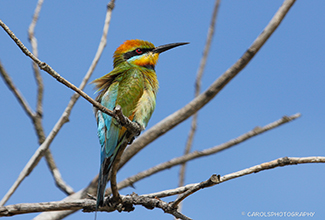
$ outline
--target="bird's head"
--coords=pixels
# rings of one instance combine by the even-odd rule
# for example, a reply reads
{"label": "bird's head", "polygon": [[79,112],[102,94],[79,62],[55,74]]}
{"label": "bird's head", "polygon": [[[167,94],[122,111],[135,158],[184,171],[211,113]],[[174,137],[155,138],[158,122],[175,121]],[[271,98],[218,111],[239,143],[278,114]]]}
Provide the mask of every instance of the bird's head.
{"label": "bird's head", "polygon": [[159,54],[175,47],[183,45],[189,43],[174,43],[160,46],[156,48],[151,42],[136,39],[134,40],[127,40],[121,45],[117,48],[114,54],[114,68],[124,62],[128,62],[128,63],[149,68],[153,70],[158,60]]}

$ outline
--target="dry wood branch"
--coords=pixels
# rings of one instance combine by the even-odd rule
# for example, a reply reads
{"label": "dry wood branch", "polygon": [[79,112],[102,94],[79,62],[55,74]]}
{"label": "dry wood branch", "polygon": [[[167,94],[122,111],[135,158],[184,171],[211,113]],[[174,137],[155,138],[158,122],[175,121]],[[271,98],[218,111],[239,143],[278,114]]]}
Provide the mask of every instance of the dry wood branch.
{"label": "dry wood branch", "polygon": [[[8,86],[10,90],[12,90],[13,93],[27,114],[31,119],[33,123],[36,133],[38,137],[39,144],[43,143],[45,139],[45,136],[42,124],[41,123],[41,116],[38,114],[33,112],[33,111],[23,97],[17,88],[16,88],[11,79],[5,70],[0,61],[0,73],[3,78]],[[56,183],[59,187],[61,189],[68,194],[68,195],[73,193],[73,189],[63,181],[63,180],[60,173],[56,167],[53,158],[51,154],[48,149],[46,155],[45,153],[46,160],[49,165],[52,168],[50,169],[55,179]]]}
{"label": "dry wood branch", "polygon": [[176,121],[173,115],[169,117],[164,121],[160,123],[156,126],[156,129],[161,131],[148,130],[147,135],[141,139],[145,143],[138,142],[139,148],[131,149],[130,151],[131,155],[126,155],[124,162],[122,165],[146,145],[178,124],[187,118],[192,114],[200,109],[204,105],[209,101],[231,80],[241,69],[243,69],[261,47],[275,29],[278,26],[289,9],[294,2],[294,1],[286,0],[276,15],[278,17],[270,22],[274,21],[270,26],[269,30],[265,30],[261,35],[261,38],[256,39],[256,40],[248,51],[243,55],[241,59],[228,70],[217,80],[211,86],[207,91],[195,99],[190,103],[182,109],[177,112],[174,116],[178,116]]}
{"label": "dry wood branch", "polygon": [[56,186],[67,195],[71,195],[71,194],[75,193],[72,187],[67,184],[63,179],[59,170],[57,167],[53,157],[49,148],[45,153],[44,157],[46,158],[46,161],[49,168],[55,181]]}
{"label": "dry wood branch", "polygon": [[[206,149],[202,151],[196,151],[180,157],[174,158],[169,161],[159,164],[153,167],[139,173],[133,176],[129,177],[118,183],[118,190],[126,187],[131,186],[136,182],[147,177],[164,170],[183,163],[202,157],[214,154],[234,146],[247,140],[253,137],[275,128],[279,126],[289,122],[301,116],[298,112],[297,114],[290,116],[285,116],[280,119],[262,127],[256,127],[252,130],[242,135],[227,142],[211,148]],[[111,189],[107,189],[107,194],[111,194]]]}
{"label": "dry wood branch", "polygon": [[[310,163],[325,163],[325,157],[317,156],[313,157],[303,157],[299,158],[295,157],[284,157],[268,162],[263,163],[255,166],[222,176],[213,175],[207,180],[200,183],[192,184],[169,190],[168,196],[177,194],[183,192],[186,187],[187,189],[182,197],[184,199],[189,195],[201,189],[213,186],[223,182],[243,176],[278,167]],[[27,213],[48,211],[71,210],[75,210],[84,209],[85,212],[90,212],[95,211],[95,200],[87,199],[79,200],[38,203],[25,203],[5,206],[0,208],[0,216],[9,216]],[[141,195],[140,196],[134,193],[126,196],[121,196],[122,201],[122,205],[116,207],[107,206],[101,207],[99,211],[111,212],[117,209],[119,211],[133,211],[132,205],[141,205],[149,209],[160,208],[166,212],[172,214],[175,216],[176,210],[172,203],[167,203],[155,197],[160,194],[160,197],[166,196],[166,191],[151,194]],[[184,216],[181,213],[180,216]]]}
{"label": "dry wood branch", "polygon": [[[98,179],[95,178],[95,179],[91,181],[89,185],[85,188],[67,197],[61,201],[59,202],[65,202],[67,203],[82,199],[87,198],[89,194],[95,194],[97,189],[97,187]],[[44,211],[44,212],[35,217],[34,220],[39,220],[50,219],[54,220],[55,219],[62,219],[75,212],[76,211],[78,210],[74,209],[69,209],[71,210],[57,211],[49,211],[41,210]]]}
{"label": "dry wood branch", "polygon": [[[37,150],[23,169],[15,182],[0,202],[0,206],[5,204],[6,202],[24,179],[34,168],[38,163],[45,152],[49,147],[56,135],[62,127],[68,120],[72,109],[79,97],[79,93],[75,93],[71,98],[69,103],[62,115],[50,133],[45,140]],[[83,80],[80,85],[80,91],[85,87],[96,66],[104,48],[106,44],[106,40],[107,32],[109,27],[111,16],[112,11],[114,7],[114,0],[112,0],[108,5],[106,15],[102,38],[97,51],[94,59],[92,63]],[[26,55],[30,57],[35,61],[34,59],[39,60],[32,54],[28,50],[4,23],[0,19],[0,25],[18,45]]]}
{"label": "dry wood branch", "polygon": [[[207,37],[206,43],[204,48],[203,55],[201,59],[199,69],[198,68],[195,84],[195,97],[196,97],[200,94],[201,86],[201,82],[203,74],[206,64],[211,45],[212,40],[214,33],[217,15],[220,3],[220,0],[216,0],[208,32]],[[185,148],[184,155],[188,154],[191,150],[194,137],[197,127],[197,123],[198,113],[196,112],[193,116],[189,133]],[[179,182],[178,186],[180,187],[184,185],[185,179],[185,177],[186,163],[182,163],[180,168],[179,177]],[[178,205],[178,210],[181,211],[181,204]]]}
{"label": "dry wood branch", "polygon": [[[37,58],[38,56],[38,51],[37,40],[35,37],[34,32],[39,15],[43,2],[43,0],[39,0],[36,7],[31,24],[30,25],[28,31],[29,40],[31,44],[33,53]],[[38,66],[33,61],[33,65],[34,73],[38,88],[37,95],[37,111],[36,111],[38,115],[42,115],[42,111],[43,89],[43,82]]]}
{"label": "dry wood branch", "polygon": [[[41,69],[48,73],[59,82],[63,84],[67,87],[75,91],[94,106],[104,113],[105,113],[113,117],[118,120],[118,117],[110,110],[103,106],[98,102],[93,99],[83,91],[65,79],[50,66],[46,63],[40,60],[26,48],[23,44],[7,26],[0,19],[0,25],[15,42],[22,51],[26,55],[32,59],[39,67]],[[141,127],[136,123],[134,123],[124,116],[124,120],[128,122],[124,124],[121,123],[121,125],[126,127],[130,132],[137,134],[141,132]]]}
{"label": "dry wood branch", "polygon": [[[95,107],[105,113],[111,116],[120,121],[122,126],[125,126],[132,134],[136,135],[140,133],[142,129],[140,125],[129,120],[127,117],[123,116],[123,121],[119,120],[119,117],[110,110],[103,106],[99,103],[93,99],[80,89],[62,77],[54,70],[47,64],[41,61],[29,51],[7,26],[0,20],[0,25],[16,43],[22,51],[34,61],[40,68],[48,73],[55,78],[60,82],[76,92],[88,101]],[[48,142],[44,142],[35,153],[18,178],[19,180],[15,182],[5,197],[0,203],[0,205],[5,203],[9,198],[24,178],[26,173],[28,175],[38,162],[48,148],[50,143],[56,135],[59,130],[62,126],[68,119],[69,115],[65,115],[71,112],[70,105],[72,109],[72,107],[79,96],[74,96],[70,99],[74,101],[69,103],[67,108],[63,115],[59,121],[53,129],[49,136],[51,137]],[[114,6],[114,1],[111,1],[108,5],[108,14],[111,15],[111,12]],[[109,20],[110,22],[110,17],[105,21]],[[97,63],[96,61],[92,63]],[[123,124],[122,122],[127,122]]]}
{"label": "dry wood branch", "polygon": [[176,195],[181,193],[185,193],[188,191],[192,191],[198,188],[199,185],[204,186],[203,188],[209,187],[232,179],[266,170],[284,166],[301,164],[310,163],[325,163],[325,157],[316,156],[314,157],[287,157],[281,158],[268,162],[245,169],[229,174],[223,176],[219,178],[219,176],[213,175],[206,181],[206,185],[201,183],[191,184],[186,185],[182,187],[149,194],[145,194],[141,196],[148,197],[154,197],[161,198]]}
{"label": "dry wood branch", "polygon": [[5,82],[10,90],[11,90],[23,109],[30,118],[33,118],[34,114],[35,114],[19,90],[17,89],[9,75],[4,68],[1,62],[0,63],[0,73]]}
{"label": "dry wood branch", "polygon": [[178,197],[172,204],[172,207],[176,209],[181,202],[182,201],[190,195],[201,189],[208,187],[209,187],[218,183],[219,183],[220,179],[220,176],[218,175],[213,174],[209,179],[193,186],[185,192]]}
{"label": "dry wood branch", "polygon": [[249,48],[235,64],[234,64],[214,82],[210,86],[207,90],[194,99],[184,107],[170,115],[145,132],[138,138],[134,142],[131,146],[126,149],[124,153],[120,164],[120,168],[136,154],[151,142],[167,132],[185,120],[196,112],[209,102],[243,69],[255,55],[280,24],[291,7],[294,4],[295,0],[285,0],[283,4],[275,14],[269,23],[262,32],[255,40]]}
{"label": "dry wood branch", "polygon": [[[34,113],[20,92],[15,86],[10,77],[5,70],[0,61],[0,73],[8,87],[13,93],[27,114],[31,119],[33,122],[34,127],[40,144],[45,140],[45,136],[43,128],[41,124],[41,119],[38,114]],[[54,174],[57,186],[58,185],[60,185],[60,189],[67,192],[67,194],[69,194],[73,193],[73,189],[65,183],[62,179],[63,178],[57,178],[60,174],[56,168],[55,164],[52,158],[52,154],[46,154],[47,162],[52,168],[51,169],[51,170]]]}
{"label": "dry wood branch", "polygon": [[[34,125],[38,138],[39,144],[43,144],[41,143],[44,142],[45,138],[44,130],[42,124],[42,118],[43,112],[42,108],[43,94],[44,89],[42,77],[41,77],[39,69],[36,63],[32,62],[35,77],[37,86],[37,102],[36,113],[33,118],[33,121]],[[37,40],[34,34],[34,32],[39,15],[43,2],[43,0],[39,0],[36,7],[31,24],[30,25],[28,31],[29,41],[31,44],[33,53],[37,58],[38,56],[38,49]]]}
{"label": "dry wood branch", "polygon": [[[83,200],[65,201],[52,202],[38,203],[24,203],[13,205],[9,205],[4,207],[0,207],[0,216],[11,216],[19,214],[23,214],[37,212],[55,211],[66,210],[78,210],[83,209],[84,212],[91,212],[95,211],[95,205],[96,201],[88,199],[81,199]],[[115,206],[105,206],[100,208],[99,211],[111,212],[116,210],[129,212],[134,210],[133,205],[141,205],[149,209],[160,208],[165,212],[173,215],[178,218],[186,220],[191,219],[178,212],[176,209],[172,208],[170,204],[159,199],[147,197],[140,196],[134,193],[131,195],[121,196],[122,204]]]}
{"label": "dry wood branch", "polygon": [[[189,189],[180,196],[179,199],[184,199],[188,196],[201,189],[213,186],[220,183],[225,182],[232,179],[258,172],[278,167],[282,167],[284,166],[301,164],[310,163],[325,163],[325,157],[316,156],[314,157],[304,157],[300,158],[294,157],[285,157],[281,158],[268,162],[267,162],[245,169],[220,177],[216,175],[213,175],[206,181],[192,185]],[[180,201],[178,201],[176,199],[175,203]]]}
{"label": "dry wood branch", "polygon": [[[43,143],[46,137],[45,134],[44,129],[42,125],[43,111],[42,103],[43,99],[43,93],[44,89],[43,82],[39,69],[36,63],[32,62],[35,77],[37,86],[37,100],[36,113],[33,118],[33,122],[36,133],[38,137],[38,141],[40,145]],[[45,158],[48,166],[51,172],[57,186],[60,189],[68,195],[74,193],[73,189],[62,179],[60,171],[57,167],[50,149],[45,150]],[[29,27],[28,32],[29,41],[32,47],[32,51],[35,56],[38,57],[38,47],[37,40],[34,33],[35,29],[39,16],[43,2],[43,0],[39,0],[35,9],[32,21]]]}
{"label": "dry wood branch", "polygon": [[194,186],[196,184],[187,184],[187,185],[173,189],[165,190],[153,193],[145,194],[141,195],[144,196],[146,196],[154,198],[162,198],[176,195],[181,194],[185,192]]}
{"label": "dry wood branch", "polygon": [[178,204],[180,202],[186,198],[190,195],[196,192],[201,189],[213,186],[220,183],[236,178],[246,175],[259,172],[261,171],[289,165],[294,165],[306,163],[325,163],[325,157],[319,157],[315,156],[317,157],[310,157],[298,158],[290,157],[292,158],[286,157],[281,158],[268,162],[264,163],[233,173],[221,177],[214,174],[207,180],[197,184],[191,186],[188,190],[178,197],[178,199],[173,202],[172,207],[176,207]]}
{"label": "dry wood branch", "polygon": [[[93,60],[86,74],[79,87],[79,88],[83,90],[96,67],[98,62],[107,43],[107,34],[109,29],[112,13],[115,6],[115,0],[111,0],[107,5],[106,15],[104,23],[103,31],[102,35],[97,51]],[[85,198],[87,195],[87,193],[94,194],[96,193],[98,180],[98,176],[96,176],[87,187],[70,196],[67,197],[63,200],[66,201]],[[59,212],[50,212],[42,213],[33,219],[61,219],[73,213],[75,211],[63,211]],[[66,109],[57,123],[63,125],[69,116],[72,109],[74,105],[80,96],[77,92],[72,97]]]}
{"label": "dry wood branch", "polygon": [[59,201],[57,202],[31,203],[24,203],[13,205],[9,205],[4,207],[0,207],[0,216],[11,216],[19,214],[32,213],[36,212],[49,211],[56,210],[54,211],[63,210],[78,210],[82,208],[87,205],[87,200],[76,200],[72,202]]}

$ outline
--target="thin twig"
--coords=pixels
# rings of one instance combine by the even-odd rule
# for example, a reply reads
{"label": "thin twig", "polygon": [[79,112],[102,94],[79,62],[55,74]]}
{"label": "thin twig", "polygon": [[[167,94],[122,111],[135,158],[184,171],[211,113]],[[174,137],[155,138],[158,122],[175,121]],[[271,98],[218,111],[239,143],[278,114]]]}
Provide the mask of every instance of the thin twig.
{"label": "thin twig", "polygon": [[[26,55],[32,59],[39,67],[41,69],[48,73],[59,82],[78,93],[80,95],[94,106],[104,113],[105,113],[114,118],[117,119],[117,116],[110,110],[103,106],[98,102],[91,98],[90,96],[80,89],[73,84],[68,81],[64,78],[58,73],[49,65],[47,63],[43,62],[40,60],[24,46],[24,45],[6,25],[0,19],[0,25],[15,42],[22,51]],[[137,134],[141,132],[141,128],[138,124],[131,121],[126,117],[124,117],[124,120],[128,122],[125,124],[121,124],[121,125],[126,127],[130,132]]]}
{"label": "thin twig", "polygon": [[[150,143],[183,121],[204,106],[208,102],[235,76],[244,68],[275,30],[281,22],[295,1],[296,0],[285,0],[283,4],[262,32],[242,57],[210,86],[205,92],[193,100],[183,108],[177,111],[160,122],[148,130],[133,142],[133,144],[124,151],[120,164],[120,168],[136,154]],[[75,211],[67,211],[63,213],[60,212],[52,213],[52,219],[59,219],[72,213]],[[88,186],[79,192],[78,195],[82,194],[88,190]],[[72,200],[75,196],[73,195],[66,198],[68,200]],[[43,216],[39,216],[34,220],[40,220]],[[220,150],[222,150],[224,146],[220,146]],[[96,181],[98,177],[97,177],[92,181]],[[85,198],[80,196],[79,196],[79,198]]]}
{"label": "thin twig", "polygon": [[180,187],[178,187],[174,189],[165,190],[153,193],[145,194],[141,195],[143,196],[146,196],[154,198],[162,198],[177,195],[181,194],[187,191],[192,188],[196,184],[187,184],[187,185]]}
{"label": "thin twig", "polygon": [[[43,2],[43,0],[39,0],[35,9],[32,21],[29,27],[28,32],[29,40],[31,44],[32,48],[32,51],[35,56],[38,57],[38,49],[37,40],[35,37],[34,32],[39,15]],[[36,63],[33,62],[33,65],[34,73],[38,88],[37,95],[37,109],[36,111],[38,115],[42,115],[43,111],[42,109],[43,91],[43,81],[38,67]]]}
{"label": "thin twig", "polygon": [[[97,180],[96,178],[92,180],[88,186],[81,190],[67,197],[60,202],[67,202],[67,203],[75,201],[80,199],[89,198],[88,194],[95,195],[97,190],[98,178]],[[78,210],[71,209],[73,210],[56,211],[50,212],[52,211],[48,211],[41,213],[32,220],[37,220],[52,219],[52,220],[59,219],[63,219],[76,211]]]}
{"label": "thin twig", "polygon": [[177,208],[180,203],[186,198],[190,195],[201,189],[212,186],[220,182],[220,176],[213,174],[209,179],[193,186],[185,192],[177,197],[177,199],[172,203],[172,207],[175,208]]}
{"label": "thin twig", "polygon": [[[216,175],[213,175],[205,182],[210,183],[204,186],[209,187],[232,179],[266,170],[289,165],[293,165],[311,163],[325,163],[325,157],[317,156],[311,157],[287,157],[281,158],[268,162],[245,169],[232,173],[220,177]],[[200,183],[190,184],[180,187],[173,189],[163,191],[149,194],[145,194],[141,196],[148,197],[154,197],[161,198],[176,195],[182,193],[186,193],[187,191],[191,192],[196,189],[197,189],[200,184],[201,186],[203,182]]]}
{"label": "thin twig", "polygon": [[[284,166],[313,163],[325,163],[325,157],[319,156],[312,157],[284,157],[268,162],[263,163],[258,165],[222,176],[213,175],[207,180],[200,183],[191,184],[174,189],[168,190],[176,192],[174,194],[170,193],[171,196],[179,193],[181,188],[188,188],[186,195],[189,195],[199,190],[219,184],[227,181],[233,179],[262,171]],[[41,203],[26,203],[11,205],[0,207],[0,216],[11,216],[21,214],[36,212],[68,210],[77,210],[84,209],[85,212],[90,212],[95,211],[96,200],[90,199],[75,200],[71,201],[61,201]],[[167,212],[172,214],[173,210],[175,210],[172,203],[167,203],[154,197],[162,192],[158,192],[154,194],[138,195],[134,193],[126,196],[121,195],[122,202],[124,207],[120,207],[120,211],[132,211],[133,209],[129,205],[141,205],[149,209],[160,208]],[[100,208],[100,211],[112,212],[117,209],[114,207],[105,206]]]}
{"label": "thin twig", "polygon": [[[325,163],[325,157],[320,157],[316,156],[314,157],[304,157],[300,158],[290,157],[285,157],[281,158],[268,162],[267,162],[239,171],[220,177],[216,175],[212,175],[208,180],[194,185],[187,191],[183,193],[184,194],[179,197],[179,200],[175,200],[175,205],[179,202],[195,192],[201,189],[213,186],[220,183],[225,182],[232,179],[258,172],[279,167],[281,167],[289,165],[294,165],[308,163]],[[172,206],[174,207],[174,203]]]}
{"label": "thin twig", "polygon": [[[106,15],[104,23],[103,31],[102,35],[97,51],[93,60],[86,74],[79,87],[79,88],[83,90],[96,67],[98,62],[107,43],[107,35],[109,28],[113,10],[115,6],[115,0],[111,0],[107,5]],[[64,201],[74,200],[76,198],[80,199],[86,197],[88,193],[92,194],[96,194],[98,179],[98,174],[85,189],[83,189],[72,195],[65,198]],[[71,214],[76,211],[63,211],[61,212],[52,212],[42,213],[34,218],[34,220],[43,219],[61,219]],[[67,117],[69,117],[71,111],[74,105],[80,96],[77,92],[72,97],[67,107],[58,122],[64,124]]]}
{"label": "thin twig", "polygon": [[4,68],[0,60],[0,73],[5,82],[9,88],[13,93],[16,98],[22,107],[23,109],[30,118],[33,118],[34,114],[33,110],[32,109],[19,90],[17,89],[9,75]]}
{"label": "thin twig", "polygon": [[[59,211],[62,210],[72,210],[76,211],[81,209],[85,212],[91,212],[95,211],[95,205],[96,201],[92,199],[81,199],[83,200],[65,201],[48,202],[40,203],[24,203],[13,205],[9,205],[4,207],[0,207],[0,216],[11,216],[19,214],[23,214],[37,212]],[[132,195],[122,196],[121,197],[123,204],[117,207],[113,206],[108,206],[100,207],[99,211],[112,212],[116,210],[129,212],[134,210],[133,205],[141,205],[147,209],[160,208],[165,212],[173,215],[176,217],[186,220],[190,220],[190,219],[176,210],[177,209],[172,208],[170,204],[161,200],[155,198],[147,197],[140,196],[134,193]]]}
{"label": "thin twig", "polygon": [[207,90],[194,99],[189,103],[179,110],[170,115],[149,129],[145,132],[138,138],[134,141],[132,145],[126,149],[121,160],[120,168],[124,166],[130,159],[146,146],[150,143],[176,126],[185,120],[199,110],[215,97],[242,69],[246,66],[276,29],[280,24],[291,7],[294,4],[295,0],[285,0],[281,7],[279,9],[269,23],[244,54],[233,65],[214,82],[210,86]]}
{"label": "thin twig", "polygon": [[71,195],[71,194],[75,193],[72,187],[66,183],[63,179],[59,170],[57,167],[52,154],[49,148],[45,151],[45,155],[44,156],[46,160],[48,166],[55,181],[56,186],[67,195]]}
{"label": "thin twig", "polygon": [[[220,3],[220,0],[216,0],[212,16],[210,25],[208,31],[207,38],[200,64],[197,74],[195,85],[195,97],[196,97],[200,94],[201,88],[201,82],[203,74],[206,64],[208,56],[211,46],[212,39],[214,34],[216,24],[216,20]],[[196,112],[193,116],[189,133],[185,148],[184,155],[188,154],[191,150],[194,137],[197,128],[197,124],[198,112]],[[185,179],[185,177],[186,163],[182,163],[180,168],[179,177],[179,182],[178,186],[180,187],[184,185]],[[179,204],[178,207],[178,211],[181,211],[181,204]]]}
{"label": "thin twig", "polygon": [[66,209],[71,210],[71,209],[78,210],[86,206],[87,206],[87,204],[92,202],[92,200],[76,200],[72,202],[59,201],[55,202],[31,203],[24,203],[12,205],[9,205],[4,207],[0,207],[0,216],[11,216],[19,214],[31,213],[36,212],[51,211],[68,210]]}
{"label": "thin twig", "polygon": [[[41,145],[36,151],[24,168],[13,185],[6,194],[0,202],[0,206],[4,205],[20,184],[24,179],[34,168],[38,163],[44,154],[44,153],[49,147],[58,132],[67,121],[70,115],[72,109],[79,97],[79,93],[75,93],[71,98],[69,103],[62,115],[50,133],[45,140]],[[114,0],[112,0],[108,5],[107,9],[105,22],[103,30],[103,34],[97,51],[93,61],[83,80],[80,85],[80,90],[84,89],[97,64],[98,61],[106,44],[106,38],[109,25],[110,24],[111,14],[114,7]],[[20,48],[25,48],[22,44],[19,39],[15,37],[15,36],[4,23],[0,19],[0,24],[6,31],[14,40],[18,44]],[[35,57],[27,49],[22,52],[30,53],[30,57]]]}
{"label": "thin twig", "polygon": [[[36,133],[38,137],[38,141],[40,145],[44,142],[45,138],[46,138],[43,126],[42,127],[43,109],[42,104],[44,87],[42,78],[38,67],[36,63],[32,62],[35,77],[37,86],[37,100],[36,113],[33,118],[33,122]],[[49,148],[45,152],[45,158],[48,166],[51,172],[57,186],[60,189],[68,195],[74,193],[73,189],[67,184],[65,182],[62,178],[59,170],[56,165],[52,154]],[[28,37],[32,47],[32,51],[35,56],[38,57],[38,47],[37,40],[34,33],[35,29],[43,3],[43,0],[39,0],[35,9],[32,21],[29,27],[28,32]]]}
{"label": "thin twig", "polygon": [[[202,151],[197,151],[175,158],[163,163],[157,165],[139,173],[133,176],[129,177],[118,183],[118,189],[122,189],[126,187],[131,186],[136,182],[140,180],[150,176],[161,171],[165,170],[177,165],[193,160],[197,158],[203,157],[214,154],[234,146],[247,140],[258,135],[282,125],[298,118],[300,115],[299,113],[291,116],[285,116],[280,119],[262,127],[256,127],[252,130],[229,141],[214,147],[206,149]],[[107,189],[107,194],[111,194],[111,189]]]}

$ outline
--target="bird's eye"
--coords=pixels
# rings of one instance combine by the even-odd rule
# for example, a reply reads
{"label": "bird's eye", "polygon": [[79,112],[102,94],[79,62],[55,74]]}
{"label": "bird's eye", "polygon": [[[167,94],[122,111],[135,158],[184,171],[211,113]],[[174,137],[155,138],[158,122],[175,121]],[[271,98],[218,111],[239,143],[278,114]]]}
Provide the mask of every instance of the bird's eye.
{"label": "bird's eye", "polygon": [[142,54],[143,53],[142,49],[138,48],[134,51],[138,54]]}

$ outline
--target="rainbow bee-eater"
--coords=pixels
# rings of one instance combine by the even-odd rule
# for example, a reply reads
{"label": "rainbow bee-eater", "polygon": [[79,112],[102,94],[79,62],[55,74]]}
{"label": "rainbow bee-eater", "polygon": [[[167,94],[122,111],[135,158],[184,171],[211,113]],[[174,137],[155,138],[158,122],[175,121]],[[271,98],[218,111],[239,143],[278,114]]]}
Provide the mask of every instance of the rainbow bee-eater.
{"label": "rainbow bee-eater", "polygon": [[[138,123],[144,130],[156,106],[156,96],[158,88],[158,82],[155,70],[155,66],[158,60],[159,54],[173,48],[188,43],[174,43],[156,47],[151,42],[140,40],[127,40],[117,48],[114,54],[114,69],[107,74],[93,81],[99,93],[97,99],[97,101],[107,108],[113,110],[117,105],[121,106],[122,113],[132,121]],[[113,118],[97,109],[95,109],[98,131],[97,131],[101,148],[101,155],[99,176],[98,183],[96,211],[99,206],[103,206],[104,200],[104,195],[110,169],[122,143],[125,141],[127,129],[123,127]]]}

